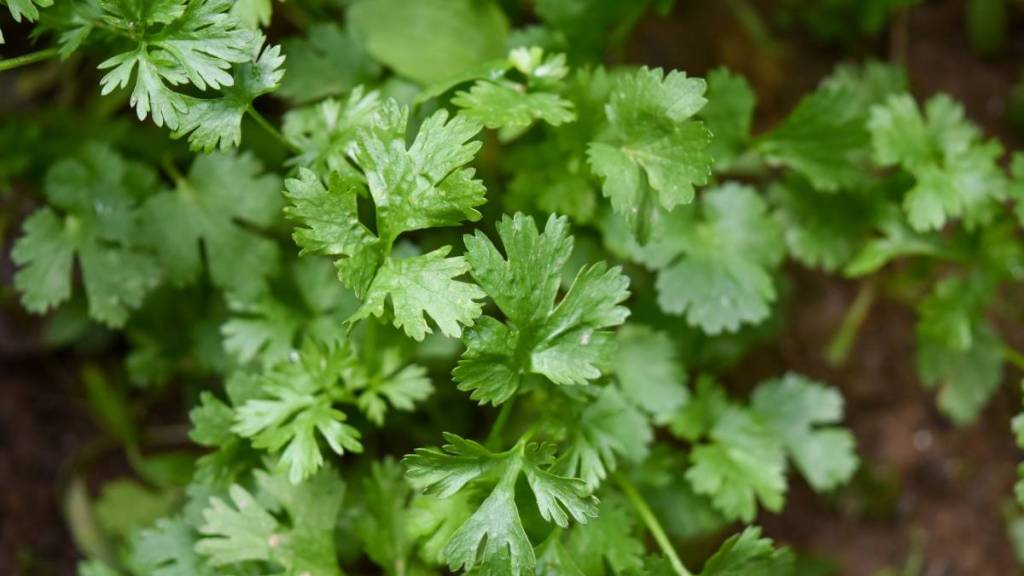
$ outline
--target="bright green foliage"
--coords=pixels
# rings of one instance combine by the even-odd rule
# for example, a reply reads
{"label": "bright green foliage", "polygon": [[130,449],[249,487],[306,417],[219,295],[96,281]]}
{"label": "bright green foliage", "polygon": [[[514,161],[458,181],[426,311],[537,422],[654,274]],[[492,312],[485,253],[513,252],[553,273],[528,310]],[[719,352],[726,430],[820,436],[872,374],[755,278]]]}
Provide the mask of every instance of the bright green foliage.
{"label": "bright green foliage", "polygon": [[241,126],[242,118],[257,97],[274,91],[278,86],[285,71],[281,67],[285,59],[280,53],[280,46],[263,46],[262,38],[255,45],[252,60],[234,65],[233,84],[222,89],[222,97],[207,99],[186,97],[187,110],[180,118],[180,123],[173,136],[179,137],[189,134],[189,144],[193,150],[209,152],[217,148],[224,150],[238,146],[241,141]]}
{"label": "bright green foliage", "polygon": [[996,140],[983,142],[977,129],[964,119],[962,107],[945,95],[935,96],[927,102],[923,116],[915,102],[908,94],[890,96],[884,105],[873,108],[870,123],[875,158],[881,165],[898,165],[914,176],[915,184],[904,196],[903,206],[912,227],[918,231],[940,229],[948,220],[962,217],[968,228],[986,224],[993,218],[998,202],[1005,198],[1007,181],[997,162],[1004,150]]}
{"label": "bright green foliage", "polygon": [[409,336],[421,341],[430,330],[423,314],[433,319],[444,334],[458,337],[462,325],[470,326],[481,310],[477,301],[482,295],[477,287],[454,279],[467,271],[467,263],[460,257],[446,257],[451,247],[443,247],[428,254],[399,259],[391,255],[393,243],[403,233],[426,228],[456,225],[465,219],[476,220],[480,214],[473,208],[483,201],[483,185],[473,178],[473,169],[461,167],[470,160],[480,144],[468,141],[480,130],[477,124],[459,117],[449,120],[445,111],[435,113],[422,124],[415,140],[407,149],[404,140],[408,110],[389,100],[380,107],[371,125],[357,134],[355,160],[366,176],[368,190],[376,209],[375,235],[359,219],[357,200],[363,189],[359,181],[333,174],[326,188],[312,171],[301,170],[298,178],[286,182],[286,195],[292,204],[285,213],[301,225],[293,237],[304,252],[336,256],[340,278],[365,302],[351,319],[355,320],[384,314],[385,300],[391,300],[395,326],[403,329]]}
{"label": "bright green foliage", "polygon": [[760,529],[755,527],[745,529],[741,534],[730,537],[705,564],[699,576],[742,576],[746,575],[783,576],[794,576],[794,557],[787,549],[774,549],[770,539],[762,538]]}
{"label": "bright green foliage", "polygon": [[827,84],[801,100],[794,111],[778,126],[758,139],[757,149],[769,161],[787,166],[802,174],[818,189],[830,191],[855,185],[863,179],[863,161],[868,157],[869,137],[864,124],[863,112],[856,104],[856,95],[844,84]]}
{"label": "bright green foliage", "polygon": [[453,497],[472,483],[489,486],[490,492],[475,511],[451,536],[444,548],[443,554],[451,570],[470,570],[477,566],[501,565],[502,570],[516,576],[532,574],[536,564],[536,555],[522,524],[517,506],[515,484],[524,475],[542,518],[561,527],[568,526],[570,517],[577,522],[584,523],[597,515],[597,501],[582,480],[558,475],[549,470],[555,461],[553,445],[527,442],[525,437],[508,451],[495,453],[475,442],[446,432],[444,436],[449,443],[440,448],[422,448],[405,458],[409,480],[440,498]]}
{"label": "bright green foliage", "polygon": [[230,14],[246,27],[255,29],[269,25],[273,12],[273,7],[272,0],[235,0],[230,10]]}
{"label": "bright green foliage", "polygon": [[717,166],[726,166],[740,154],[749,143],[751,126],[756,102],[754,92],[744,77],[734,74],[723,67],[709,73],[707,77],[707,103],[699,113],[707,128],[714,135],[708,149]]}
{"label": "bright green foliage", "polygon": [[305,102],[315,101],[327,96],[339,95],[379,75],[380,67],[364,51],[361,45],[350,33],[334,23],[315,23],[310,26],[305,37],[287,39],[283,44],[284,52],[288,57],[288,70],[277,94],[294,101]]}
{"label": "bright green foliage", "polygon": [[852,260],[857,251],[869,238],[880,208],[879,204],[866,193],[846,193],[826,194],[813,189],[806,181],[794,178],[772,188],[771,192],[776,208],[775,215],[789,251],[794,258],[806,266],[832,271],[838,270]]}
{"label": "bright green foliage", "polygon": [[688,391],[685,386],[686,374],[677,357],[674,343],[668,335],[639,325],[627,325],[618,332],[618,347],[615,359],[615,375],[624,394],[651,416],[655,423],[665,423],[681,408],[688,398]]}
{"label": "bright green foliage", "polygon": [[472,392],[471,397],[481,403],[501,404],[510,398],[521,388],[525,374],[538,374],[561,386],[583,385],[601,375],[598,363],[612,351],[615,337],[605,329],[621,324],[629,311],[619,304],[628,297],[628,279],[616,268],[609,269],[603,262],[583,267],[560,301],[556,304],[563,270],[574,247],[565,218],[549,217],[543,232],[539,233],[532,218],[518,214],[498,222],[498,230],[505,252],[504,256],[482,232],[465,238],[466,256],[473,277],[505,316],[505,322],[484,315],[464,337],[467,348],[453,374],[461,390]]}
{"label": "bright green foliage", "polygon": [[508,62],[515,71],[525,77],[525,82],[519,82],[507,75],[503,78],[478,79],[469,90],[457,93],[451,101],[461,108],[460,114],[468,117],[491,129],[501,128],[505,134],[513,135],[526,129],[536,120],[541,120],[555,126],[575,120],[572,103],[553,92],[568,72],[563,54],[545,56],[541,48],[517,48],[510,53]]}
{"label": "bright green foliage", "polygon": [[388,575],[395,576],[407,573],[414,541],[407,532],[407,506],[411,490],[404,477],[405,472],[401,465],[390,458],[373,464],[369,474],[363,480],[360,501],[364,508],[357,521],[356,531],[369,557]]}
{"label": "bright green foliage", "polygon": [[663,211],[692,202],[696,185],[706,184],[713,160],[708,150],[712,136],[701,122],[690,119],[705,106],[705,82],[697,78],[687,78],[684,73],[673,71],[666,75],[659,69],[642,68],[634,73],[622,76],[617,82],[605,107],[609,128],[607,136],[589,146],[588,157],[591,168],[603,180],[603,192],[611,201],[612,207],[628,221],[642,243],[649,239],[651,227]]}
{"label": "bright green foliage", "polygon": [[[94,22],[86,25],[109,29],[132,38],[132,44],[126,49],[102,62],[98,68],[109,71],[101,78],[102,93],[106,94],[132,84],[131,103],[141,121],[151,115],[156,125],[177,129],[183,124],[182,116],[190,111],[189,98],[171,87],[187,83],[201,90],[216,90],[234,85],[234,79],[228,71],[233,63],[241,63],[250,60],[259,37],[226,13],[233,3],[228,0],[142,2],[135,0],[124,2],[101,2]],[[84,37],[75,36],[75,45],[65,44],[65,52],[74,50]],[[143,30],[142,36],[136,35],[135,29]]]}
{"label": "bright green foliage", "polygon": [[[769,216],[765,201],[751,188],[736,184],[726,184],[704,194],[699,202],[690,207],[679,209],[677,214],[666,221],[659,242],[670,263],[659,270],[657,282],[658,303],[666,313],[684,315],[688,324],[700,328],[710,334],[735,330],[745,323],[758,323],[767,317],[776,295],[771,273],[783,256],[784,247],[778,226]],[[674,254],[680,255],[678,259],[671,261]]]}
{"label": "bright green foliage", "polygon": [[354,144],[359,131],[373,125],[380,102],[380,94],[374,91],[365,91],[361,85],[352,90],[344,103],[328,98],[314,105],[290,110],[283,118],[283,134],[286,140],[298,150],[298,155],[293,159],[293,163],[318,172],[328,171],[355,176],[356,172],[349,159],[348,151]]}
{"label": "bright green foliage", "polygon": [[186,177],[177,180],[175,190],[161,193],[149,198],[141,210],[141,220],[148,241],[157,254],[171,281],[180,284],[194,282],[202,269],[202,262],[206,260],[211,281],[226,291],[245,296],[260,294],[266,288],[266,279],[278,269],[278,245],[256,230],[268,228],[276,222],[282,203],[279,195],[280,181],[277,176],[263,173],[261,164],[252,155],[213,154],[196,158]]}
{"label": "bright green foliage", "polygon": [[850,479],[858,464],[853,435],[847,430],[834,425],[842,419],[842,397],[837,391],[795,374],[788,374],[779,379],[766,381],[759,385],[751,399],[751,407],[760,417],[762,421],[782,442],[788,454],[812,488],[821,491],[830,490]]}
{"label": "bright green foliage", "polygon": [[508,22],[496,2],[468,0],[421,0],[410,4],[401,0],[359,0],[348,13],[351,27],[363,40],[367,51],[376,59],[399,74],[426,85],[444,81],[491,59],[500,58],[506,49]]}
{"label": "bright green foliage", "polygon": [[1003,346],[1001,339],[984,319],[983,310],[992,296],[990,283],[984,277],[948,278],[937,285],[933,293],[920,303],[917,330],[917,367],[920,378],[926,386],[939,389],[938,403],[940,408],[957,423],[963,424],[974,421],[999,384],[1002,376]]}
{"label": "bright green foliage", "polygon": [[182,517],[160,519],[152,528],[141,531],[133,541],[131,546],[132,564],[144,573],[154,576],[204,576],[211,573],[206,567],[194,548],[198,534],[193,529]]}
{"label": "bright green foliage", "polygon": [[[21,22],[23,18],[28,21],[36,21],[39,17],[39,8],[45,8],[53,5],[53,0],[5,0],[4,2],[15,22]],[[0,44],[4,44],[4,38],[1,30],[0,33]]]}
{"label": "bright green foliage", "polygon": [[596,489],[611,471],[615,470],[620,459],[633,463],[642,462],[647,456],[649,446],[653,439],[653,432],[645,416],[614,387],[606,387],[601,389],[594,400],[581,411],[578,419],[570,420],[568,429],[566,433],[568,444],[558,466],[558,471],[564,475],[578,477],[584,480],[591,488]]}
{"label": "bright green foliage", "polygon": [[287,469],[290,480],[297,483],[320,469],[324,461],[318,439],[323,439],[335,454],[363,451],[359,432],[346,422],[346,415],[334,406],[340,402],[353,404],[373,422],[381,425],[389,405],[397,410],[409,410],[432,393],[433,388],[423,368],[416,365],[404,365],[399,355],[387,353],[376,370],[360,359],[350,342],[319,342],[308,338],[293,361],[287,361],[270,369],[262,379],[258,395],[237,406],[231,431],[252,440],[254,447],[280,453],[279,467]]}
{"label": "bright green foliage", "polygon": [[139,248],[139,202],[158,187],[155,173],[145,165],[126,160],[109,147],[98,144],[87,144],[76,156],[57,163],[47,172],[45,190],[50,206],[39,209],[25,221],[23,232],[12,252],[12,258],[19,267],[14,284],[22,295],[23,306],[30,311],[43,312],[69,299],[72,291],[72,268],[76,260],[81,271],[91,317],[110,326],[122,326],[131,310],[140,306],[145,296],[160,281],[161,271],[152,257]]}
{"label": "bright green foliage", "polygon": [[[255,473],[260,490],[276,505],[272,508],[238,484],[230,488],[230,503],[216,497],[210,498],[210,506],[203,511],[204,524],[198,529],[202,536],[194,548],[214,567],[222,569],[246,561],[260,561],[279,566],[290,574],[341,575],[336,558],[334,529],[346,486],[332,469],[325,469],[298,487],[281,478],[261,472]],[[277,518],[272,512],[280,507],[285,518]]]}
{"label": "bright green foliage", "polygon": [[626,573],[640,569],[643,563],[644,545],[637,535],[638,524],[623,500],[615,499],[602,501],[599,511],[598,517],[584,525],[574,527],[568,540],[566,547],[584,574],[605,574],[603,567],[606,562],[615,574]]}

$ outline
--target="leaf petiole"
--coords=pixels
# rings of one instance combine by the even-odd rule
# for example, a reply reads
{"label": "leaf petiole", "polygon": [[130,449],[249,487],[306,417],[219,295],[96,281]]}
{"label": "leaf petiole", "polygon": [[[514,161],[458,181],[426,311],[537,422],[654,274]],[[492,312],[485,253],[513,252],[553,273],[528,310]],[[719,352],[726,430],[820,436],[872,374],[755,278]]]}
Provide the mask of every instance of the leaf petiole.
{"label": "leaf petiole", "polygon": [[50,48],[19,56],[0,60],[0,72],[1,72],[44,61],[57,56],[59,52],[57,48]]}
{"label": "leaf petiole", "polygon": [[694,576],[691,572],[684,566],[659,521],[643,498],[629,479],[620,473],[614,473],[614,477],[626,496],[643,520],[645,524],[669,562],[677,576]]}

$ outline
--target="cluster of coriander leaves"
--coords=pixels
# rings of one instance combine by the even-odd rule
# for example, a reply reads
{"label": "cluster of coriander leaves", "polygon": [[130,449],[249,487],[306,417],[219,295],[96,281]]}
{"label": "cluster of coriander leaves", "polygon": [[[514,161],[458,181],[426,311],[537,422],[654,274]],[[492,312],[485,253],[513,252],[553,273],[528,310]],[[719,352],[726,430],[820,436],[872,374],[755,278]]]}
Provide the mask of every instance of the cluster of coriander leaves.
{"label": "cluster of coriander leaves", "polygon": [[[92,549],[84,574],[228,574],[271,569],[293,574],[337,574],[364,557],[388,574],[430,574],[442,569],[484,574],[688,574],[645,498],[658,498],[675,539],[755,520],[758,508],[781,510],[791,467],[816,491],[829,491],[850,479],[857,465],[852,435],[841,427],[842,399],[834,389],[793,373],[760,383],[746,401],[731,398],[713,376],[778,316],[783,260],[870,281],[918,306],[917,365],[923,383],[939,388],[939,406],[956,422],[971,422],[999,384],[1006,349],[985,315],[1020,272],[1019,215],[1004,208],[1023,194],[1024,158],[1003,171],[999,143],[984,140],[947,96],[916,104],[898,70],[879,64],[839,68],[775,127],[753,136],[754,94],[743,78],[721,69],[702,79],[656,69],[594,66],[606,33],[618,34],[644,10],[606,2],[590,12],[562,2],[536,2],[539,27],[512,31],[497,4],[469,2],[362,0],[346,10],[344,24],[318,23],[280,47],[268,45],[255,26],[269,22],[269,2],[88,0],[56,4],[38,13],[41,32],[54,35],[65,58],[77,51],[98,55],[102,93],[128,88],[129,106],[198,152],[183,175],[172,158],[147,163],[96,137],[53,163],[40,184],[47,204],[27,219],[13,254],[24,307],[40,313],[65,303],[53,320],[85,316],[124,333],[131,348],[125,367],[132,384],[150,390],[187,382],[197,396],[190,437],[209,451],[186,467],[187,486],[165,471],[168,460],[131,453],[145,484],[123,483],[105,489],[97,505],[100,525],[122,536],[111,549]],[[790,573],[794,560],[748,526],[706,562],[702,575]],[[476,403],[500,407],[489,433],[478,442],[458,434],[452,396],[428,399],[451,382]],[[236,151],[245,115],[268,127],[291,157],[280,170],[268,172],[251,152]],[[432,413],[430,430],[410,432],[397,445],[446,442],[441,448],[418,448],[400,464],[387,456],[395,435],[419,426],[400,411]],[[270,92],[289,102],[278,134],[251,105]],[[446,229],[480,221],[461,239]],[[86,295],[72,298],[76,268]],[[662,550],[648,554],[645,529]],[[482,407],[462,417],[473,421],[490,413]],[[702,373],[689,391],[687,372]]]}

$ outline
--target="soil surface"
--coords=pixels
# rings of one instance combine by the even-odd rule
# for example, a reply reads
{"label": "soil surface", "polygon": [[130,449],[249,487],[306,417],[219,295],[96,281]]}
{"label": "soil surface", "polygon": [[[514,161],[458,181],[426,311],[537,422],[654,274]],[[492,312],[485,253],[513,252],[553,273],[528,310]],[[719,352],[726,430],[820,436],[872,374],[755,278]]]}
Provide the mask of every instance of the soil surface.
{"label": "soil surface", "polygon": [[[784,513],[759,517],[768,535],[805,553],[834,561],[840,575],[869,576],[884,567],[902,567],[910,556],[924,555],[920,576],[1005,576],[1019,573],[1004,527],[1001,506],[1010,497],[1020,454],[1014,445],[1008,422],[1021,402],[1012,386],[1005,385],[975,426],[956,428],[935,411],[933,397],[918,384],[913,365],[913,315],[906,307],[881,299],[874,305],[844,367],[834,369],[823,360],[823,348],[835,332],[859,288],[854,284],[793,267],[789,271],[794,288],[784,333],[776,341],[757,350],[736,370],[746,382],[792,370],[838,385],[847,399],[847,422],[855,433],[864,467],[851,487],[830,498],[820,498],[794,479]],[[59,492],[72,458],[100,434],[81,403],[72,355],[44,356],[32,342],[37,323],[17,312],[9,297],[0,297],[0,574],[73,574],[77,556],[62,514]],[[724,0],[681,0],[670,18],[650,17],[640,24],[624,55],[625,60],[682,69],[697,76],[722,63],[748,76],[759,93],[758,126],[771,125],[849,53],[849,48],[827,47],[794,31],[776,32],[774,48],[767,50],[740,24]],[[965,103],[969,115],[1010,149],[1020,149],[1021,139],[1004,120],[1006,97],[1024,62],[1024,28],[1017,12],[1011,48],[996,61],[982,61],[970,52],[963,30],[963,1],[924,2],[896,18],[891,32],[854,49],[858,55],[905,62],[914,92],[923,97],[943,91]],[[8,258],[12,230],[0,245],[0,291],[10,287],[11,270]],[[1003,337],[1023,347],[1024,335],[1003,330]],[[773,2],[752,2],[764,14],[772,14]],[[1006,383],[1018,381],[1022,374],[1007,368]]]}

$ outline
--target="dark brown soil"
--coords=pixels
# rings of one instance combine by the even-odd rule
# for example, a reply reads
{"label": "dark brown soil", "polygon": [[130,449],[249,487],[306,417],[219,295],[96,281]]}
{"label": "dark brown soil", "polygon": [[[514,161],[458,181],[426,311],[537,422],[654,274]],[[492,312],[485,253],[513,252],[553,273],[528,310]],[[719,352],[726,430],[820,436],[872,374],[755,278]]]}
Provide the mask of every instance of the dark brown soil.
{"label": "dark brown soil", "polygon": [[[793,369],[841,387],[847,401],[847,420],[856,435],[864,467],[853,487],[828,500],[814,495],[804,486],[794,481],[784,514],[759,518],[769,535],[806,553],[836,560],[841,575],[868,576],[885,566],[902,566],[915,545],[924,553],[923,576],[1005,576],[1019,573],[1003,524],[1000,505],[1010,497],[1020,453],[1014,446],[1008,423],[1021,401],[1007,384],[975,426],[956,428],[934,410],[933,396],[919,386],[913,367],[913,316],[905,307],[882,300],[873,307],[845,368],[833,369],[823,359],[823,348],[835,332],[857,289],[856,285],[793,268],[794,286],[786,332],[773,344],[755,352],[741,367],[747,381]],[[7,307],[0,326],[0,574],[72,574],[76,555],[62,515],[57,486],[75,454],[99,433],[75,398],[70,359],[42,356],[26,343],[26,322]],[[759,93],[758,125],[764,126],[786,113],[803,92],[813,87],[845,51],[821,46],[798,34],[778,37],[777,49],[767,51],[753,42],[722,0],[681,0],[670,19],[651,18],[641,24],[625,55],[627,60],[683,69],[696,75],[723,63],[749,76]],[[864,54],[906,62],[913,90],[922,97],[944,90],[965,103],[969,115],[1012,149],[1021,145],[1020,135],[1012,132],[1003,117],[1008,92],[1024,64],[1024,29],[1016,22],[1016,39],[1006,55],[993,62],[981,61],[969,51],[963,32],[961,0],[925,2],[897,20],[895,33],[858,48]],[[9,243],[0,247],[0,285],[10,283]],[[1024,335],[1004,332],[1004,337],[1024,345]],[[1017,381],[1022,374],[1007,369],[1006,383]]]}

